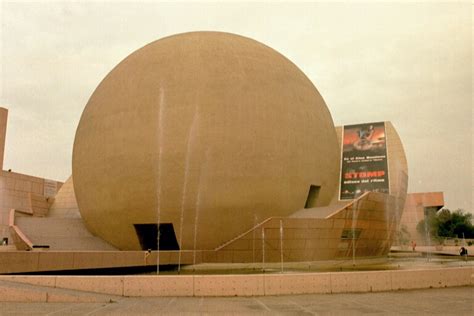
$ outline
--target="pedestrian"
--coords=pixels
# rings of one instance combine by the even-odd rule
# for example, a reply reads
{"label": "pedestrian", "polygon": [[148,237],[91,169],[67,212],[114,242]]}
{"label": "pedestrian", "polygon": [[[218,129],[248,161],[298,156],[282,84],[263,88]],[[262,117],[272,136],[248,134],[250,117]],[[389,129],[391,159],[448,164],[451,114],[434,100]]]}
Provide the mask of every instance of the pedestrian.
{"label": "pedestrian", "polygon": [[460,252],[461,258],[462,256],[464,260],[467,261],[468,255],[468,251],[465,247],[461,247]]}
{"label": "pedestrian", "polygon": [[416,248],[416,242],[414,241],[411,242],[412,250],[414,252]]}

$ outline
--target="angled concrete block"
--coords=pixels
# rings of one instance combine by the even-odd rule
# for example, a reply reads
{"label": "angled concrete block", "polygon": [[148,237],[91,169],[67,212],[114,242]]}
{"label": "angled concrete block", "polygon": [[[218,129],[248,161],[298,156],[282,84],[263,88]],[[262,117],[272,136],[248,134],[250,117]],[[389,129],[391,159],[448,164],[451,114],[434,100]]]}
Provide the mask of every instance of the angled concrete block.
{"label": "angled concrete block", "polygon": [[142,297],[169,296],[193,296],[193,276],[123,276],[123,283],[124,289],[123,296]]}
{"label": "angled concrete block", "polygon": [[56,276],[56,288],[70,289],[75,290],[105,294],[119,295],[123,295],[123,281],[122,277],[118,276]]}
{"label": "angled concrete block", "polygon": [[368,289],[367,287],[368,292],[389,291],[392,289],[392,278],[391,271],[368,271],[367,273],[366,271]]}
{"label": "angled concrete block", "polygon": [[367,273],[363,272],[339,272],[337,273],[331,273],[331,292],[334,293],[364,292],[366,292],[369,290]]}
{"label": "angled concrete block", "polygon": [[309,273],[307,274],[265,274],[265,295],[276,295],[299,294],[308,294],[313,293],[317,294],[324,293],[331,293],[330,284],[330,274],[326,273]]}
{"label": "angled concrete block", "polygon": [[201,275],[197,276],[194,276],[194,296],[255,296],[264,295],[264,286],[263,275],[217,275],[213,276],[209,275]]}
{"label": "angled concrete block", "polygon": [[0,275],[0,281],[5,281],[21,283],[26,284],[43,286],[50,287],[55,287],[56,280],[56,276],[33,276],[11,275]]}

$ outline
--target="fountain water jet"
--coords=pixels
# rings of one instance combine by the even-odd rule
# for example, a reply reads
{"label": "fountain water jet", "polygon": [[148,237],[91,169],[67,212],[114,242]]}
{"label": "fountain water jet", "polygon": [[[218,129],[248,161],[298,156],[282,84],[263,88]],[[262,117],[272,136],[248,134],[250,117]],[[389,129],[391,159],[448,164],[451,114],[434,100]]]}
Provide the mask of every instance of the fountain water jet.
{"label": "fountain water jet", "polygon": [[[252,262],[255,262],[255,241],[256,229],[253,229],[252,235],[253,233],[252,240]],[[254,214],[254,227],[256,227],[258,220],[257,222],[257,218],[258,218],[256,214]]]}
{"label": "fountain water jet", "polygon": [[187,182],[188,177],[188,173],[190,162],[191,150],[192,142],[194,138],[197,121],[197,114],[195,114],[188,134],[186,149],[185,165],[184,176],[184,181],[182,198],[181,203],[180,223],[179,236],[179,245],[180,249],[178,253],[178,274],[180,273],[181,267],[181,257],[183,249],[182,241],[184,220],[184,214],[186,197],[187,193],[188,181]]}
{"label": "fountain water jet", "polygon": [[283,272],[283,223],[281,219],[280,222],[280,253],[281,269],[282,274]]}
{"label": "fountain water jet", "polygon": [[194,225],[194,230],[193,253],[193,271],[196,264],[196,253],[197,237],[198,231],[199,213],[201,206],[201,202],[204,182],[207,174],[207,167],[209,156],[209,148],[207,148],[205,152],[204,164],[201,168],[199,176],[198,187],[199,185],[196,200],[195,216]]}
{"label": "fountain water jet", "polygon": [[157,261],[157,265],[156,274],[158,275],[160,271],[160,239],[161,231],[160,233],[161,210],[161,176],[163,144],[163,119],[165,104],[165,99],[164,90],[162,85],[160,85],[159,101],[158,122],[158,157],[157,180],[158,185],[157,200]]}
{"label": "fountain water jet", "polygon": [[425,234],[426,242],[428,246],[427,249],[427,254],[426,252],[427,257],[427,261],[429,262],[431,258],[431,240],[430,233],[428,225],[428,222],[426,218],[425,219],[424,224]]}
{"label": "fountain water jet", "polygon": [[262,272],[265,272],[265,231],[263,226],[262,229]]}
{"label": "fountain water jet", "polygon": [[356,252],[356,245],[355,241],[356,233],[356,226],[357,222],[358,214],[359,201],[358,201],[352,205],[352,221],[351,225],[352,243],[352,262],[354,267],[356,264],[355,260]]}
{"label": "fountain water jet", "polygon": [[193,267],[195,267],[196,263],[196,252],[197,236],[197,232],[199,216],[199,212],[201,195],[201,188],[198,189],[198,190],[196,206],[195,215],[194,228],[194,232],[193,251]]}

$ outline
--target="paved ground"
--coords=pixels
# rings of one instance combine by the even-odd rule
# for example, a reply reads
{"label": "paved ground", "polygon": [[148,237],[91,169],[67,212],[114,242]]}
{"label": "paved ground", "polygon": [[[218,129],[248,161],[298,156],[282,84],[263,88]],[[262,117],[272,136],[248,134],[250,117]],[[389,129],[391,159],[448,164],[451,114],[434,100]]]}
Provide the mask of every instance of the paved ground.
{"label": "paved ground", "polygon": [[417,314],[436,315],[474,315],[474,287],[458,287],[453,288],[356,294],[331,294],[276,296],[244,298],[201,298],[197,297],[185,298],[120,298],[117,302],[107,303],[0,303],[0,315],[134,315],[189,314],[223,314],[246,315],[251,314],[258,315],[262,314],[275,315],[360,315],[364,314],[377,315],[413,315]]}

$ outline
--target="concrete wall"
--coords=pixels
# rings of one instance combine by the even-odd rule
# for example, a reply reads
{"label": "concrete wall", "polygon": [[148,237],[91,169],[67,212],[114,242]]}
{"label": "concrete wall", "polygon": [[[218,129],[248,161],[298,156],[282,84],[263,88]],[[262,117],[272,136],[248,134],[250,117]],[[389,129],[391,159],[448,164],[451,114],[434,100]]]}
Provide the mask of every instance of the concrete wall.
{"label": "concrete wall", "polygon": [[248,263],[254,262],[261,263],[280,262],[283,256],[283,262],[297,262],[334,259],[337,251],[337,246],[340,239],[342,228],[344,224],[344,220],[339,220],[311,218],[284,218],[272,218],[260,224],[240,237],[220,247],[214,251],[209,251],[203,252],[202,262],[221,262]]}
{"label": "concrete wall", "polygon": [[[271,218],[257,225],[252,229],[218,248],[214,252],[208,251],[203,252],[202,262],[232,262],[236,263],[255,262],[280,262],[283,256],[283,262],[296,262],[326,260],[358,257],[367,257],[386,256],[394,239],[400,217],[398,210],[398,197],[374,192],[368,192],[352,202],[326,215],[327,210],[318,208],[305,209],[298,212],[296,217]],[[353,238],[348,235],[355,231],[358,235]],[[262,258],[262,249],[264,249],[264,258]],[[326,218],[317,218],[322,215]]]}
{"label": "concrete wall", "polygon": [[3,170],[4,154],[5,145],[6,137],[7,120],[8,116],[8,110],[0,107],[0,171]]}
{"label": "concrete wall", "polygon": [[43,216],[47,214],[52,198],[47,199],[47,195],[51,193],[51,185],[54,184],[58,191],[62,183],[12,172],[4,171],[0,171],[0,240],[5,237],[9,238],[9,242],[11,242],[11,238],[8,227],[8,223],[9,213],[12,208],[16,209],[30,211],[36,216]]}
{"label": "concrete wall", "polygon": [[81,218],[40,217],[22,216],[15,216],[15,224],[21,232],[23,232],[32,243],[37,246],[48,246],[50,250],[78,251],[78,250],[87,251],[111,251],[118,250],[101,239],[91,234],[86,228]]}
{"label": "concrete wall", "polygon": [[68,289],[105,294],[132,297],[183,296],[251,296],[301,294],[310,294],[393,291],[401,290],[431,288],[437,288],[474,285],[473,267],[457,267],[452,268],[421,270],[376,271],[323,273],[235,275],[205,275],[183,276],[0,276],[0,281],[6,281],[30,284],[56,288]]}
{"label": "concrete wall", "polygon": [[[166,251],[160,252],[159,258],[156,251],[149,254],[144,251],[61,251],[54,251],[47,250],[43,251],[5,251],[0,253],[0,274],[17,273],[55,271],[106,268],[116,268],[146,266],[155,266],[159,261],[160,265],[175,264],[178,260],[178,252],[174,251]],[[189,264],[193,263],[194,255],[191,251],[183,251],[181,258],[181,264]],[[201,263],[199,251],[196,256],[196,263]]]}
{"label": "concrete wall", "polygon": [[[44,189],[42,194],[27,192],[20,195],[14,191],[14,196],[9,190],[5,190],[2,197],[12,200],[9,223],[10,231],[9,245],[14,244],[17,250],[30,250],[35,247],[46,247],[52,251],[65,250],[72,252],[77,251],[112,251],[116,249],[101,239],[91,234],[86,228],[75,203],[73,186],[71,177],[56,195],[57,182],[44,180]],[[28,182],[23,181],[18,189],[29,190]],[[41,188],[42,179],[34,179],[37,183],[31,186]],[[56,198],[48,198],[52,193]],[[0,251],[5,251],[5,247],[1,247]],[[15,175],[11,183],[15,182]],[[9,176],[13,173],[5,173]]]}
{"label": "concrete wall", "polygon": [[416,228],[419,222],[424,219],[424,209],[427,207],[433,207],[437,209],[441,208],[444,204],[444,197],[442,192],[428,192],[424,193],[412,193],[407,195],[405,206],[401,220],[400,227],[405,226],[409,234],[410,241],[414,241],[419,245],[427,245],[426,239],[425,235],[419,233]]}
{"label": "concrete wall", "polygon": [[337,258],[342,258],[380,256],[387,256],[394,239],[400,217],[400,213],[398,210],[398,198],[392,195],[383,194],[374,192],[370,192],[362,196],[343,210],[327,217],[336,220],[343,220],[343,233],[346,237],[341,237],[337,247]]}
{"label": "concrete wall", "polygon": [[52,217],[65,218],[75,218],[80,219],[81,217],[75,196],[72,176],[67,179],[67,180],[58,192],[58,193],[55,197],[54,201],[49,210],[48,216]]}

